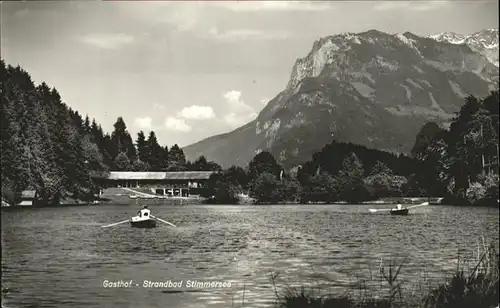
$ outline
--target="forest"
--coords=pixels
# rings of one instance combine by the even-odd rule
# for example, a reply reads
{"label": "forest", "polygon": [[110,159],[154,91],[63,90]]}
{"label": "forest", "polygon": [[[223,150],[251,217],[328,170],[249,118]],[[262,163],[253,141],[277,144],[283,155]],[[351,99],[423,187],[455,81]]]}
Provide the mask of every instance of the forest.
{"label": "forest", "polygon": [[442,204],[459,205],[473,205],[498,207],[499,170],[498,139],[499,121],[498,117],[499,95],[497,90],[491,92],[487,97],[480,99],[471,95],[466,98],[461,109],[452,120],[449,129],[445,129],[433,122],[425,124],[415,138],[415,144],[410,156],[393,154],[352,144],[333,142],[325,147],[294,172],[285,172],[270,153],[262,152],[255,156],[246,169],[234,166],[213,176],[210,184],[215,193],[211,200],[216,203],[236,203],[238,191],[246,193],[257,203],[276,203],[344,202],[355,203],[386,198],[419,197],[443,197]]}
{"label": "forest", "polygon": [[313,155],[309,161],[290,170],[285,170],[268,151],[261,152],[245,167],[233,166],[224,170],[217,164],[201,156],[194,162],[187,161],[181,148],[175,144],[170,147],[160,145],[154,131],[147,133],[140,131],[134,141],[122,117],[118,118],[111,133],[106,133],[96,121],[73,110],[63,102],[57,90],[44,83],[36,86],[28,73],[18,66],[13,67],[1,61],[2,79],[1,90],[1,166],[2,200],[17,204],[23,190],[36,190],[35,204],[58,204],[64,199],[91,200],[99,189],[91,180],[91,173],[112,171],[182,171],[187,170],[218,171],[209,179],[208,202],[233,204],[240,202],[242,196],[248,196],[256,203],[360,202],[391,197],[443,197],[448,204],[498,206],[498,114],[499,102],[498,91],[493,91],[486,98],[467,97],[461,109],[453,119],[449,129],[444,129],[432,122],[425,124],[415,139],[415,145],[410,156],[394,154],[347,143],[332,142]]}
{"label": "forest", "polygon": [[134,141],[128,131],[124,121],[120,116],[114,125],[114,129],[110,134],[104,132],[101,126],[87,116],[83,116],[66,105],[55,88],[51,88],[45,83],[36,86],[28,72],[19,67],[6,66],[5,62],[1,61],[2,78],[1,91],[1,169],[2,199],[10,203],[17,203],[23,190],[36,190],[35,204],[58,204],[63,200],[70,198],[76,200],[89,200],[93,198],[98,188],[94,186],[90,176],[92,172],[106,172],[111,170],[124,171],[142,171],[221,170],[220,166],[201,157],[193,162],[187,161],[181,148],[176,144],[170,147],[159,145],[156,135],[152,130],[147,136],[141,130]]}

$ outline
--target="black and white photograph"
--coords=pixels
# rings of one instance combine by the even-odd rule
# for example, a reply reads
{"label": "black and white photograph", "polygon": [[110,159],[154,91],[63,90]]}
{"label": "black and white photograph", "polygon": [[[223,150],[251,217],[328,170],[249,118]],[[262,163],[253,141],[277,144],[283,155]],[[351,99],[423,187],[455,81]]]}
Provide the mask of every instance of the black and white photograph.
{"label": "black and white photograph", "polygon": [[499,162],[499,0],[329,1],[60,0],[56,1],[0,1],[1,137],[1,308],[471,308],[499,308],[500,249]]}

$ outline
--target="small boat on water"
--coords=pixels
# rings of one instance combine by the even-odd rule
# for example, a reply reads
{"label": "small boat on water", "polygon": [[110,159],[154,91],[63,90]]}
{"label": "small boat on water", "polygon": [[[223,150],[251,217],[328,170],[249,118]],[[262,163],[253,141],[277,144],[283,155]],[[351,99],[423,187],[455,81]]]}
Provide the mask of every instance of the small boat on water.
{"label": "small boat on water", "polygon": [[153,216],[145,204],[142,208],[137,214],[137,216],[135,216],[130,219],[125,220],[118,222],[102,226],[102,228],[106,228],[115,226],[123,224],[129,222],[131,227],[140,228],[155,228],[158,220],[159,221],[173,227],[177,227],[175,225],[158,217]]}
{"label": "small boat on water", "polygon": [[156,220],[150,216],[150,210],[145,207],[139,211],[137,216],[135,216],[130,219],[130,223],[132,227],[141,228],[152,228],[156,227]]}
{"label": "small boat on water", "polygon": [[408,215],[409,213],[409,209],[407,208],[403,208],[401,204],[399,204],[398,203],[397,208],[393,209],[390,210],[390,214],[393,215]]}

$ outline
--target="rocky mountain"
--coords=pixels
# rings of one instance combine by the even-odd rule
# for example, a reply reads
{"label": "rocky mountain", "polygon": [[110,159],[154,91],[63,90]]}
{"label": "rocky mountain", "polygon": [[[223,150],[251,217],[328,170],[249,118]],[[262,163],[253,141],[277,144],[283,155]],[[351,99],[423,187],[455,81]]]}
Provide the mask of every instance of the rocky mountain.
{"label": "rocky mountain", "polygon": [[231,132],[211,137],[183,148],[187,158],[192,160],[202,154],[225,167],[233,164],[244,166],[260,151],[269,151],[287,168],[303,163],[333,139],[343,142],[350,142],[381,150],[409,153],[422,126],[431,120],[444,127],[464,102],[464,97],[469,94],[482,97],[498,85],[499,74],[498,61],[490,60],[485,50],[496,40],[498,47],[498,31],[482,31],[483,35],[462,36],[447,34],[430,37],[421,37],[408,32],[401,34],[389,34],[374,30],[361,33],[347,33],[324,37],[316,41],[308,55],[297,60],[293,67],[290,79],[284,90],[268,103],[255,120]]}
{"label": "rocky mountain", "polygon": [[465,35],[457,34],[453,32],[447,32],[434,35],[431,35],[428,37],[436,40],[440,42],[447,42],[453,44],[464,44],[468,46],[472,49],[484,55],[493,64],[498,67],[499,65],[499,36],[498,29],[487,29],[475,33],[470,35]]}

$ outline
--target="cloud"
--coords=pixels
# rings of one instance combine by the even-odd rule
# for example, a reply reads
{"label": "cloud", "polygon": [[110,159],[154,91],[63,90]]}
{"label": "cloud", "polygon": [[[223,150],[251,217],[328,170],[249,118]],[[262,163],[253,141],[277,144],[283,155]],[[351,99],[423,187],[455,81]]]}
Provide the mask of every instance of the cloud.
{"label": "cloud", "polygon": [[204,120],[211,119],[215,117],[215,114],[213,110],[210,106],[205,106],[191,105],[193,106],[183,108],[178,114],[178,117],[181,117],[186,119],[199,120]]}
{"label": "cloud", "polygon": [[192,129],[185,121],[184,119],[180,119],[175,117],[169,116],[165,121],[165,127],[169,130],[183,132],[190,132]]}
{"label": "cloud", "polygon": [[230,126],[235,128],[245,124],[253,120],[257,117],[257,113],[253,112],[249,114],[243,115],[236,115],[238,114],[231,112],[233,113],[226,114],[224,117],[224,122]]}
{"label": "cloud", "polygon": [[444,6],[448,5],[449,1],[381,1],[374,4],[374,9],[380,11],[394,10],[403,9],[413,11],[426,11],[438,9]]}
{"label": "cloud", "polygon": [[330,9],[333,7],[331,3],[320,1],[242,1],[238,2],[225,2],[213,3],[219,6],[224,7],[233,11],[321,11],[326,9]]}
{"label": "cloud", "polygon": [[212,27],[208,32],[208,36],[213,39],[222,40],[238,40],[255,38],[260,39],[285,39],[289,37],[289,33],[284,31],[263,31],[248,29],[238,29],[221,32],[215,27]]}
{"label": "cloud", "polygon": [[99,48],[106,49],[116,49],[124,45],[130,44],[134,42],[134,37],[130,35],[122,33],[96,33],[92,34],[89,34],[80,38],[81,41],[85,43]]}
{"label": "cloud", "polygon": [[260,102],[262,105],[267,105],[269,103],[270,99],[266,97],[266,98],[261,99]]}
{"label": "cloud", "polygon": [[237,113],[243,113],[254,112],[254,109],[250,106],[245,103],[241,98],[242,94],[240,91],[232,90],[223,94],[223,96],[228,104],[228,107],[233,111]]}
{"label": "cloud", "polygon": [[245,103],[241,98],[242,94],[240,91],[235,90],[231,90],[223,94],[223,96],[226,101],[227,108],[228,112],[224,117],[224,122],[232,127],[236,127],[245,124],[249,121],[253,120],[258,115],[253,108]]}
{"label": "cloud", "polygon": [[152,128],[152,118],[150,117],[145,117],[141,118],[136,118],[134,121],[134,125],[142,129],[146,129],[151,130]]}
{"label": "cloud", "polygon": [[154,1],[146,3],[142,3],[142,1],[126,1],[121,3],[117,7],[127,15],[144,22],[155,24],[166,24],[180,31],[187,31],[195,29],[198,24],[205,18],[207,18],[206,10],[207,6],[204,2],[176,1]]}

